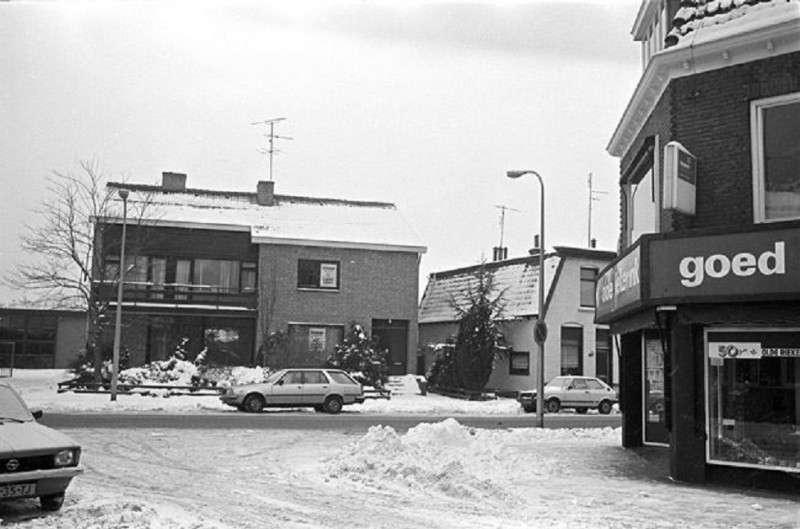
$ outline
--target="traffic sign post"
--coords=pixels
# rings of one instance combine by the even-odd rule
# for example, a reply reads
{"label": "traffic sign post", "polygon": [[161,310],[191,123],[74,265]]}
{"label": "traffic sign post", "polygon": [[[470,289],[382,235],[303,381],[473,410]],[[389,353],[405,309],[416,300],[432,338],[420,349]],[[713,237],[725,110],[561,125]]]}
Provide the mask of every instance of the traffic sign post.
{"label": "traffic sign post", "polygon": [[536,344],[540,345],[544,344],[547,338],[548,334],[548,329],[547,324],[543,321],[537,320],[534,326],[534,330],[533,332],[534,336],[534,340]]}

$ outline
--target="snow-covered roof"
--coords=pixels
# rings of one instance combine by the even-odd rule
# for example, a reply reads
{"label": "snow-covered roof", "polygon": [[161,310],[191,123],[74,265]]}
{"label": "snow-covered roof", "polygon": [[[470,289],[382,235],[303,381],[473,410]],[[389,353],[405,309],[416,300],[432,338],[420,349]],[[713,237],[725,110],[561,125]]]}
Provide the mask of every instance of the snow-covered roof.
{"label": "snow-covered roof", "polygon": [[683,2],[672,21],[673,28],[664,39],[668,46],[697,44],[697,39],[709,41],[729,35],[747,32],[761,27],[770,26],[800,16],[800,4],[795,0],[696,0],[688,2]]}
{"label": "snow-covered roof", "polygon": [[[256,193],[186,189],[178,191],[169,191],[157,186],[111,183],[110,187],[129,189],[130,194],[128,200],[129,213],[135,216],[138,208],[146,207],[144,218],[158,226],[189,227],[250,232],[254,243],[263,243],[406,251],[421,253],[427,250],[394,204],[390,203],[279,195],[274,195],[272,205],[260,205]],[[111,217],[116,220],[121,217],[121,199],[116,198]]]}
{"label": "snow-covered roof", "polygon": [[730,67],[784,54],[800,52],[800,0],[686,0],[673,19],[674,28],[665,39],[669,47],[652,55],[606,149],[614,157],[621,157],[628,151],[669,84],[674,79]]}
{"label": "snow-covered roof", "polygon": [[[538,255],[489,263],[485,264],[487,271],[493,274],[496,293],[503,293],[504,309],[500,315],[500,319],[512,319],[535,316],[538,312],[538,299],[539,269]],[[431,274],[419,308],[419,324],[449,322],[457,320],[457,315],[452,306],[451,299],[460,304],[466,299],[467,293],[477,285],[476,273],[481,265]],[[545,282],[548,292],[552,282],[555,270],[560,260],[556,255],[547,255],[545,259]]]}

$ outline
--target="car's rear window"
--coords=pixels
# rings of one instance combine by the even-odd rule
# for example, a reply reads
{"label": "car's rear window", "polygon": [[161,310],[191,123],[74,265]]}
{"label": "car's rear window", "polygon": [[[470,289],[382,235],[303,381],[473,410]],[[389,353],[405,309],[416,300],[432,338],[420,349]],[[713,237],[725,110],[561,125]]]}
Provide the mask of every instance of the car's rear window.
{"label": "car's rear window", "polygon": [[347,384],[358,385],[358,383],[345,373],[336,371],[328,372],[329,376],[338,384]]}
{"label": "car's rear window", "polygon": [[605,386],[599,381],[592,379],[588,379],[587,378],[586,383],[589,389],[594,389],[598,390],[605,389]]}

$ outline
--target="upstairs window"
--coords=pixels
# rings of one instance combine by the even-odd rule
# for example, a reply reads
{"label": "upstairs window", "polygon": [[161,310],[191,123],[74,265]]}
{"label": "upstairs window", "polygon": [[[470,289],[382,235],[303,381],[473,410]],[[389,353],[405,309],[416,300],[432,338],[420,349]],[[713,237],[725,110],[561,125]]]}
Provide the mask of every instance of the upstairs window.
{"label": "upstairs window", "polygon": [[193,285],[210,287],[210,291],[227,292],[235,292],[239,290],[239,281],[240,265],[239,261],[218,260],[210,259],[198,259],[194,261]]}
{"label": "upstairs window", "polygon": [[780,221],[800,218],[800,93],[796,93],[752,102],[751,107],[751,126],[753,167],[754,209],[756,222]]}
{"label": "upstairs window", "polygon": [[586,267],[580,267],[580,307],[595,307],[595,287],[598,270],[596,268]]}
{"label": "upstairs window", "polygon": [[659,195],[657,157],[653,155],[657,150],[657,137],[649,137],[627,170],[625,176],[626,183],[625,188],[627,200],[626,237],[628,246],[634,245],[641,235],[658,232],[658,216],[660,200]]}
{"label": "upstairs window", "polygon": [[334,261],[323,261],[302,259],[298,261],[298,288],[307,288],[316,289],[335,290],[339,290],[339,263]]}

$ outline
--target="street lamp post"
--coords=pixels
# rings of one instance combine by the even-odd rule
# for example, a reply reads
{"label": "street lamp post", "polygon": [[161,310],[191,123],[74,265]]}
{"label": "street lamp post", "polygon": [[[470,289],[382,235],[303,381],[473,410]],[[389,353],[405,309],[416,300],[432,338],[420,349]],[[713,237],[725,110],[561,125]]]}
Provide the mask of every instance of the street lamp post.
{"label": "street lamp post", "polygon": [[544,391],[545,343],[547,335],[547,328],[545,323],[544,304],[544,297],[545,285],[544,281],[545,255],[545,190],[542,177],[535,171],[531,170],[507,171],[507,178],[517,179],[526,174],[533,174],[537,179],[540,186],[540,237],[539,260],[538,299],[538,310],[537,321],[534,328],[534,339],[537,344],[538,365],[536,406],[537,414],[537,427],[544,428]]}
{"label": "street lamp post", "polygon": [[125,271],[125,257],[126,235],[127,213],[127,201],[129,194],[128,189],[120,189],[118,193],[123,202],[123,218],[119,268],[118,273],[117,299],[115,328],[111,380],[111,393],[110,397],[111,401],[116,401],[117,393],[120,351],[123,287]]}

